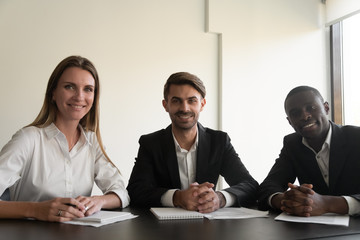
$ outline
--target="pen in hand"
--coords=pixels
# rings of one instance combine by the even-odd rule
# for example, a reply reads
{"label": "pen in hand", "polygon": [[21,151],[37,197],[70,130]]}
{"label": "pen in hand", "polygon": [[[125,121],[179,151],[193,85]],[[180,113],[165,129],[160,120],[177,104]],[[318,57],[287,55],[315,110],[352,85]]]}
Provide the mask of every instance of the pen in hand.
{"label": "pen in hand", "polygon": [[[66,203],[65,204],[65,205],[70,206],[76,208],[81,211],[84,211],[82,210],[75,205],[74,204]],[[89,209],[88,208],[86,205],[84,210],[85,212]]]}
{"label": "pen in hand", "polygon": [[65,205],[70,206],[76,208],[77,208],[77,206],[69,203],[65,203]]}

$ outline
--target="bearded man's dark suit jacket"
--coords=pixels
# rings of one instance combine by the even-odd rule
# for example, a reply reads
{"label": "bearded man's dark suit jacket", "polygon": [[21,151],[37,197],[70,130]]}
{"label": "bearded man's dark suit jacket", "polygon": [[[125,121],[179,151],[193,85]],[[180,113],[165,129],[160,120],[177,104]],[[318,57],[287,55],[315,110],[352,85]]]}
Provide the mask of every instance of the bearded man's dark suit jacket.
{"label": "bearded man's dark suit jacket", "polygon": [[[178,165],[174,142],[171,127],[171,125],[166,128],[150,134],[141,136],[139,142],[140,146],[127,189],[131,199],[131,205],[141,207],[157,207],[161,206],[161,196],[170,189],[181,189]],[[220,175],[223,176],[230,187],[224,190],[235,195],[237,200],[236,206],[247,206],[255,202],[258,184],[249,173],[241,161],[230,142],[230,138],[226,133],[205,128],[198,122],[198,135],[199,133],[197,152],[196,175],[196,182],[201,183],[208,182],[216,184]]]}
{"label": "bearded man's dark suit jacket", "polygon": [[258,195],[259,201],[259,209],[264,210],[269,209],[268,198],[273,194],[277,192],[284,192],[287,188],[287,182],[293,183],[297,177],[300,184],[308,183],[313,185],[313,190],[322,195],[345,196],[350,196],[355,198],[360,202],[360,128],[353,126],[339,126],[330,121],[332,129],[332,134],[330,144],[329,167],[329,188],[324,180],[320,169],[318,166],[314,153],[302,143],[302,136],[296,133],[290,134],[284,138],[283,148],[278,159],[263,182],[260,186]]}

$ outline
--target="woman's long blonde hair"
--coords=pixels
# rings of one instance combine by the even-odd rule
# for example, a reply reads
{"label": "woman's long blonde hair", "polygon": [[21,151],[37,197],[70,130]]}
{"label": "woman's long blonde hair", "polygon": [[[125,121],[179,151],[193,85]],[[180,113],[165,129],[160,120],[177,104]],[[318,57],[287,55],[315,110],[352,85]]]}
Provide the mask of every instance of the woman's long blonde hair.
{"label": "woman's long blonde hair", "polygon": [[93,105],[88,113],[80,120],[80,124],[85,131],[92,131],[95,133],[100,147],[107,160],[115,166],[111,161],[105,151],[102,141],[99,126],[99,98],[100,86],[99,79],[97,71],[92,62],[85,58],[80,56],[69,56],[60,62],[56,67],[50,77],[48,83],[45,96],[44,102],[42,107],[38,115],[32,123],[27,126],[33,126],[41,128],[49,126],[51,123],[55,122],[58,111],[57,105],[53,100],[53,93],[57,86],[60,78],[65,70],[69,68],[74,67],[80,68],[89,72],[93,77],[95,81],[94,100]]}

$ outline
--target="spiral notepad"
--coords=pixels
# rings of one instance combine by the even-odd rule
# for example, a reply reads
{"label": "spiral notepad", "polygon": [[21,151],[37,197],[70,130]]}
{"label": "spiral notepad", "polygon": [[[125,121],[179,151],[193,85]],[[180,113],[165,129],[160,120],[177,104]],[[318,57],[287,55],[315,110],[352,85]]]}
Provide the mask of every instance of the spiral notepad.
{"label": "spiral notepad", "polygon": [[198,212],[194,211],[190,211],[180,208],[165,207],[161,208],[151,208],[150,210],[159,220],[163,220],[182,219],[195,219],[202,218],[205,216],[204,215]]}

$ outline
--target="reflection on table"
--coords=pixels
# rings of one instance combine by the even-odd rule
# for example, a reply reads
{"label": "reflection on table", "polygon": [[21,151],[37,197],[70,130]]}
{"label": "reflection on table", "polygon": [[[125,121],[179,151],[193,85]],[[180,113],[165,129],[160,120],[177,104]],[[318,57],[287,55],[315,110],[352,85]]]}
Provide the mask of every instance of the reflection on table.
{"label": "reflection on table", "polygon": [[134,240],[143,239],[152,240],[167,239],[171,240],[214,239],[226,240],[231,239],[274,239],[278,240],[283,239],[314,239],[319,238],[334,239],[360,239],[360,218],[351,217],[349,227],[315,224],[274,221],[278,213],[270,213],[269,218],[260,218],[229,220],[211,220],[205,219],[183,220],[172,220],[160,221],[147,209],[139,209],[127,208],[121,211],[129,211],[136,215],[140,215],[137,218],[104,226],[98,228],[58,223],[53,223],[30,220],[0,220],[0,239],[8,240],[19,239],[38,240],[77,239],[75,240],[84,239],[90,240],[95,239],[104,240],[117,239]]}

